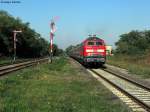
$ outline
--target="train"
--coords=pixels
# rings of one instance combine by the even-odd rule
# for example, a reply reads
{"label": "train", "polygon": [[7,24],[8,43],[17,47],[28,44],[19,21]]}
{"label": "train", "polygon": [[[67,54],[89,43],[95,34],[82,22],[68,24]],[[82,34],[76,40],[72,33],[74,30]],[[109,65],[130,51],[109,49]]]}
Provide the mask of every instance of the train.
{"label": "train", "polygon": [[75,59],[84,65],[90,65],[94,64],[99,65],[104,65],[106,62],[106,46],[104,40],[99,38],[95,35],[89,35],[89,37],[82,42],[83,43],[77,45],[73,47],[72,48],[69,53],[69,56]]}

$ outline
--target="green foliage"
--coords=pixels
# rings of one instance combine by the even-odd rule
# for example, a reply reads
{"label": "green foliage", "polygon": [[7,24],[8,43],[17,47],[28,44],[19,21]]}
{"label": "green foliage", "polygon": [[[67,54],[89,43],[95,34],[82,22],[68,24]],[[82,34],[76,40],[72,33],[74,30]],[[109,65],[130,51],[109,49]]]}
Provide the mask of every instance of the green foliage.
{"label": "green foliage", "polygon": [[75,47],[75,46],[70,45],[70,46],[66,48],[66,53],[69,54],[70,54]]}
{"label": "green foliage", "polygon": [[62,49],[58,48],[59,47],[55,44],[53,44],[53,54],[54,56],[58,56],[63,55],[64,51]]}
{"label": "green foliage", "polygon": [[20,34],[18,32],[17,37],[17,56],[20,57],[37,57],[44,56],[48,54],[48,47],[49,45],[47,41],[42,38],[40,34],[36,32],[32,29],[29,27],[29,23],[24,23],[20,20],[22,19],[12,17],[11,15],[4,11],[0,11],[0,43],[1,41],[0,48],[0,56],[4,55],[5,56],[13,55],[13,30],[20,30],[24,31]]}
{"label": "green foliage", "polygon": [[150,78],[150,68],[149,70],[150,62],[150,55],[138,56],[133,56],[122,54],[117,54],[113,56],[108,56],[107,59],[107,63],[111,65],[117,66],[128,70],[132,75],[137,75],[142,78]]}
{"label": "green foliage", "polygon": [[0,112],[129,112],[129,109],[125,106],[109,91],[96,80],[90,77],[91,76],[80,69],[76,69],[76,67],[71,64],[66,58],[61,57],[53,61],[53,64],[40,64],[40,65],[19,71],[15,72],[8,77],[4,77],[0,82]]}
{"label": "green foliage", "polygon": [[123,34],[119,37],[121,37],[119,41],[117,42],[116,43],[117,48],[116,51],[117,53],[126,54],[132,54],[130,55],[135,54],[133,55],[137,54],[140,55],[145,53],[147,53],[145,52],[150,50],[150,30],[146,31],[132,31],[126,34]]}

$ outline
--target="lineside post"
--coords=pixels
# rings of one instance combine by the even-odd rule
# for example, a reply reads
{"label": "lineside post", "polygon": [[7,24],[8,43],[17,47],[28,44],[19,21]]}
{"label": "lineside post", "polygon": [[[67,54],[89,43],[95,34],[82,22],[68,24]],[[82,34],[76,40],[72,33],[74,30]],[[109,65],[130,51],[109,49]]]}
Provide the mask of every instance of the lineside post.
{"label": "lineside post", "polygon": [[14,49],[14,53],[13,62],[15,62],[16,58],[16,37],[17,33],[22,33],[21,29],[20,31],[18,31],[14,30],[13,33],[14,35],[13,36],[14,40],[13,38],[14,46],[13,44]]}
{"label": "lineside post", "polygon": [[52,63],[53,55],[53,39],[55,31],[56,31],[55,24],[54,20],[51,20],[50,27],[51,28],[50,35],[50,53],[49,62]]}
{"label": "lineside post", "polygon": [[50,57],[49,62],[52,63],[53,53],[53,38],[54,34],[50,32]]}

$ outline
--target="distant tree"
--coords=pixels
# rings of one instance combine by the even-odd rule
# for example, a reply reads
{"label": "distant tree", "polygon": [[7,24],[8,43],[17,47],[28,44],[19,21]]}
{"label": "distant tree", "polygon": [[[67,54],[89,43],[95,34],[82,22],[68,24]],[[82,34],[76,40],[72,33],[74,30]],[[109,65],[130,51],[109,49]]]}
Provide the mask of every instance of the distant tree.
{"label": "distant tree", "polygon": [[20,34],[18,32],[17,37],[17,56],[22,57],[38,57],[47,55],[48,51],[48,48],[49,44],[45,39],[41,38],[41,35],[34,30],[30,28],[30,24],[29,22],[25,23],[23,23],[21,19],[17,17],[18,18],[15,18],[9,14],[5,11],[0,11],[0,56],[6,56],[13,55],[13,30],[20,30],[24,31]]}
{"label": "distant tree", "polygon": [[116,43],[117,48],[116,51],[117,53],[128,54],[144,54],[149,48],[150,50],[150,31],[132,31],[126,34],[123,34],[119,37],[121,37],[119,41],[117,42]]}
{"label": "distant tree", "polygon": [[70,46],[66,48],[65,52],[68,54],[70,54],[70,52],[76,47],[72,45],[70,45]]}
{"label": "distant tree", "polygon": [[55,44],[53,44],[53,55],[55,56],[59,56],[63,54],[64,53],[62,49],[58,48],[59,47]]}

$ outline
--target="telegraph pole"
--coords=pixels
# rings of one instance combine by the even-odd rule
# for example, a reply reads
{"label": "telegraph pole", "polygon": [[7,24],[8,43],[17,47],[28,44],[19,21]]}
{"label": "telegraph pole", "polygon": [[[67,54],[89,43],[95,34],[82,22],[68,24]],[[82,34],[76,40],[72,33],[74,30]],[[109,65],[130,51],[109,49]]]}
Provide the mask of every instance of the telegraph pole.
{"label": "telegraph pole", "polygon": [[14,30],[13,32],[14,36],[13,34],[14,42],[13,40],[14,44],[14,55],[13,60],[15,63],[16,57],[16,37],[17,33],[21,33],[22,31],[21,30],[19,31]]}

